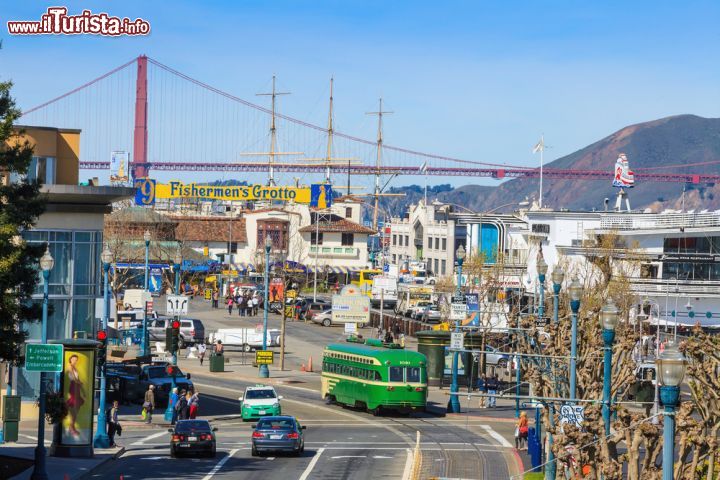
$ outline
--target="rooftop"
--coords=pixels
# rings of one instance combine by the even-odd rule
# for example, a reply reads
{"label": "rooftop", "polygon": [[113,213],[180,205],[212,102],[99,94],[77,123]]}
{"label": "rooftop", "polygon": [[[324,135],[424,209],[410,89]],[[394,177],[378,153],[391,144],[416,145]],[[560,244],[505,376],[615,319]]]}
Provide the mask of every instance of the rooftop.
{"label": "rooftop", "polygon": [[230,241],[242,243],[247,243],[246,221],[244,218],[228,217],[175,217],[178,223],[176,230],[176,240],[183,241],[216,242]]}

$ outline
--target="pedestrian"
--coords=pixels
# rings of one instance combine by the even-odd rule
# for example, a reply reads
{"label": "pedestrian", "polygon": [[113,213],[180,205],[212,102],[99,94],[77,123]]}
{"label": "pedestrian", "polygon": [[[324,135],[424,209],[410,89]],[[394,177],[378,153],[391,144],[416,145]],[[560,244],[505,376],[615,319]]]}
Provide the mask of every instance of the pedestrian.
{"label": "pedestrian", "polygon": [[178,401],[176,408],[177,412],[177,420],[185,420],[189,419],[189,392],[182,390],[180,395]]}
{"label": "pedestrian", "polygon": [[[405,346],[405,335],[402,333],[400,333],[399,336],[399,343],[402,349],[403,348],[404,350]],[[361,337],[359,334],[358,337]]]}
{"label": "pedestrian", "polygon": [[495,396],[497,393],[499,381],[497,374],[495,373],[488,378],[486,384],[488,392],[489,397],[488,406],[490,408],[496,408],[496,398]]}
{"label": "pedestrian", "polygon": [[178,392],[178,388],[174,387],[171,392],[169,401],[171,405],[169,405],[172,410],[172,415],[171,424],[174,425],[177,420],[177,405],[179,398]]}
{"label": "pedestrian", "polygon": [[256,316],[257,316],[258,312],[259,300],[257,293],[256,291],[252,299],[253,311],[253,315]]}
{"label": "pedestrian", "polygon": [[217,341],[214,347],[214,353],[217,355],[222,355],[223,353],[223,345],[221,340],[217,340]]}
{"label": "pedestrian", "polygon": [[486,408],[487,398],[486,396],[487,392],[487,378],[485,374],[478,377],[477,387],[480,394],[481,394],[479,404],[479,408]]}
{"label": "pedestrian", "polygon": [[393,329],[394,337],[397,338],[398,338],[401,332],[399,322],[395,322]]}
{"label": "pedestrian", "polygon": [[150,385],[148,389],[145,393],[144,399],[143,408],[146,413],[145,419],[145,423],[151,424],[152,420],[152,414],[155,408],[155,404],[154,385]]}
{"label": "pedestrian", "polygon": [[[522,445],[526,444],[528,436],[528,421],[527,416],[525,411],[520,413],[520,418],[516,421],[515,436],[515,441],[516,449],[521,450],[523,449]],[[524,448],[527,449],[526,445]]]}
{"label": "pedestrian", "polygon": [[191,419],[195,419],[197,415],[199,404],[199,394],[198,392],[194,392],[191,396],[189,402],[189,418]]}
{"label": "pedestrian", "polygon": [[246,305],[246,301],[244,296],[240,296],[238,299],[238,312],[239,316],[245,316]]}
{"label": "pedestrian", "polygon": [[233,304],[234,302],[232,297],[230,296],[227,297],[227,302],[228,314],[231,315],[232,315]]}
{"label": "pedestrian", "polygon": [[213,290],[212,295],[212,308],[216,309],[219,308],[219,294],[218,290]]}
{"label": "pedestrian", "polygon": [[385,336],[384,343],[389,344],[393,343],[393,336],[390,330],[391,329],[388,329],[385,334]]}
{"label": "pedestrian", "polygon": [[116,447],[115,438],[116,433],[120,434],[121,430],[120,424],[118,418],[119,406],[119,402],[116,400],[114,400],[107,416],[108,420],[107,427],[107,432],[110,442],[110,447]]}
{"label": "pedestrian", "polygon": [[198,343],[198,354],[201,367],[203,364],[204,358],[206,351],[206,347],[203,340],[203,342]]}

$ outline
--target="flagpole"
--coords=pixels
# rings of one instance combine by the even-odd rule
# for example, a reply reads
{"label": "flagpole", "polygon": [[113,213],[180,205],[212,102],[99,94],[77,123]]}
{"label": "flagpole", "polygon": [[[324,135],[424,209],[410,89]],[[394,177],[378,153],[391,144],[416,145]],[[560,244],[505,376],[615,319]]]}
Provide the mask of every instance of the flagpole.
{"label": "flagpole", "polygon": [[544,135],[545,134],[541,135],[540,160],[540,180],[539,203],[539,207],[542,208],[543,198],[543,166],[544,144]]}
{"label": "flagpole", "polygon": [[424,200],[426,207],[427,205],[427,167],[425,170],[424,178],[425,182],[424,189]]}

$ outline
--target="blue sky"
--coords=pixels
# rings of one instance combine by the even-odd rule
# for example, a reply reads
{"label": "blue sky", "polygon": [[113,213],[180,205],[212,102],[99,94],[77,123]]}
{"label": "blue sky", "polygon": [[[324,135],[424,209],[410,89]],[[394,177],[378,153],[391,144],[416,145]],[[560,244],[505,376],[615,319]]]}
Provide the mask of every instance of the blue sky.
{"label": "blue sky", "polygon": [[[66,91],[143,53],[169,66],[250,101],[260,101],[254,94],[269,88],[271,74],[277,74],[280,88],[294,93],[280,102],[281,112],[322,125],[326,120],[327,79],[334,74],[337,130],[373,139],[376,125],[363,112],[374,110],[380,94],[394,114],[386,120],[385,139],[388,144],[472,160],[523,165],[538,164],[530,149],[542,132],[552,149],[546,152],[546,160],[568,154],[629,124],[686,112],[716,118],[720,107],[720,2],[590,2],[552,1],[534,2],[278,1],[68,2],[70,14],[86,8],[119,16],[142,17],[153,25],[149,37],[100,38],[91,36],[65,37],[14,37],[7,35],[6,20],[38,19],[49,4],[1,0],[0,7],[3,47],[0,51],[0,79],[12,78],[18,103],[27,108]],[[423,182],[416,177],[393,180],[394,185]],[[463,178],[451,180],[458,185],[469,182]],[[490,184],[494,181],[479,179],[477,183]]]}

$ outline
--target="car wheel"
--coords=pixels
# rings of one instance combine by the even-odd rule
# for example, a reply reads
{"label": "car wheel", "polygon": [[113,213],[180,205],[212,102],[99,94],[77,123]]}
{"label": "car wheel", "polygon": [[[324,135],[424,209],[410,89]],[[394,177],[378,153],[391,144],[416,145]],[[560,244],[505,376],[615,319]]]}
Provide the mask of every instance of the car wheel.
{"label": "car wheel", "polygon": [[499,360],[497,364],[499,367],[504,369],[507,368],[508,363],[507,359],[506,359],[503,358]]}
{"label": "car wheel", "polygon": [[243,351],[248,353],[251,352],[252,348],[249,344],[243,344]]}
{"label": "car wheel", "polygon": [[322,325],[325,327],[329,327],[331,324],[331,319],[326,318],[326,319],[323,320]]}
{"label": "car wheel", "polygon": [[251,454],[254,458],[255,457],[259,456],[259,453],[254,445],[253,445],[251,449]]}
{"label": "car wheel", "polygon": [[216,447],[213,447],[211,451],[209,453],[209,457],[213,458],[216,457],[217,453],[216,451]]}

